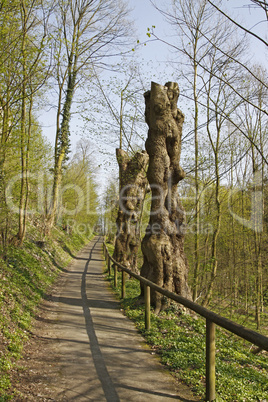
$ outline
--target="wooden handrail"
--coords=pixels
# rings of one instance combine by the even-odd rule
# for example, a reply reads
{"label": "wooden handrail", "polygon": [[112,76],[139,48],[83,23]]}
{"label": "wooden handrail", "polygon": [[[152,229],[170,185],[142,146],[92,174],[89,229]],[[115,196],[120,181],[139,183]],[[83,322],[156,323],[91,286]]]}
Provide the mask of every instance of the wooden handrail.
{"label": "wooden handrail", "polygon": [[[234,322],[213,312],[186,298],[164,289],[145,278],[133,272],[116,261],[114,259],[109,253],[106,245],[104,242],[104,255],[115,264],[115,274],[116,278],[114,282],[117,288],[117,266],[122,272],[125,272],[138,280],[145,285],[145,328],[150,329],[150,293],[147,287],[151,288],[170,299],[178,303],[183,305],[187,308],[206,318],[206,397],[206,401],[210,402],[215,400],[215,324],[250,342],[264,350],[268,351],[268,337]],[[125,289],[123,290],[125,283],[123,279],[122,295],[125,295]]]}

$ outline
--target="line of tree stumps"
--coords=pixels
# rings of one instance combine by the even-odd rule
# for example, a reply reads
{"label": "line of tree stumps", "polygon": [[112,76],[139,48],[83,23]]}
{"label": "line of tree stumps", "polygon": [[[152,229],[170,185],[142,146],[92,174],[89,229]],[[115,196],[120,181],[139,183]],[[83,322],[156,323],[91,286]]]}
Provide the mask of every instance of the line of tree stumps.
{"label": "line of tree stumps", "polygon": [[[144,93],[145,103],[145,120],[149,128],[145,145],[146,151],[136,152],[132,157],[122,149],[115,150],[119,167],[119,207],[117,219],[117,231],[113,256],[114,259],[131,270],[137,273],[137,255],[140,242],[143,255],[143,264],[139,274],[167,290],[174,292],[189,299],[193,299],[188,285],[188,263],[184,251],[185,213],[180,201],[178,191],[178,183],[186,176],[180,164],[182,128],[184,117],[183,113],[176,107],[179,95],[178,83],[168,82],[164,86],[151,82],[151,90]],[[151,206],[149,222],[141,242],[141,220],[145,198],[147,191],[151,191]],[[166,308],[168,301],[161,295],[151,289],[151,301],[156,313]],[[141,297],[143,297],[143,289],[141,285]]]}

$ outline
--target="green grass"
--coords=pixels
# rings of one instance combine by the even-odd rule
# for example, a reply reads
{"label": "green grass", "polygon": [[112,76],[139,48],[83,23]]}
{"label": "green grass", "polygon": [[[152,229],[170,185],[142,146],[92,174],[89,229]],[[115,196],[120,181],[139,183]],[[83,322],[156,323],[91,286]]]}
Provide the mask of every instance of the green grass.
{"label": "green grass", "polygon": [[[191,387],[195,394],[205,398],[205,321],[201,318],[197,318],[183,313],[174,303],[169,309],[157,316],[152,313],[151,320],[151,329],[146,332],[144,321],[144,306],[139,304],[138,297],[140,292],[138,280],[129,279],[126,283],[126,297],[121,303],[126,315],[135,322],[136,327],[146,340],[154,352],[160,356],[162,363],[169,367],[175,376]],[[217,402],[226,401],[234,402],[239,401],[264,401],[268,394],[268,372],[267,353],[253,355],[250,350],[250,344],[217,327],[216,336],[216,380]],[[121,275],[118,275],[118,287],[114,291],[119,299],[121,294]],[[106,276],[113,288],[113,276]]]}
{"label": "green grass", "polygon": [[33,319],[38,305],[48,289],[53,283],[59,274],[68,264],[71,260],[73,255],[89,240],[75,234],[69,235],[62,231],[55,229],[50,239],[45,239],[45,244],[42,249],[37,245],[36,241],[39,237],[39,233],[32,227],[27,239],[21,248],[11,246],[8,248],[5,260],[0,259],[0,309],[1,313],[0,318],[0,401],[6,401],[12,399],[15,391],[12,387],[11,380],[11,373],[22,354],[24,344],[30,335],[30,331]]}

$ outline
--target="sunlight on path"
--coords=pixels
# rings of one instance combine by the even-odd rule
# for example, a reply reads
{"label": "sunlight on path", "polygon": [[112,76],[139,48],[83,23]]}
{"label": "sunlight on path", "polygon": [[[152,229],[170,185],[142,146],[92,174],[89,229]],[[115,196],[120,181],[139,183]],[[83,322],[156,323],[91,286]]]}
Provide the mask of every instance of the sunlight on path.
{"label": "sunlight on path", "polygon": [[59,374],[52,385],[56,401],[78,401],[159,401],[178,400],[188,402],[198,400],[192,397],[187,387],[183,386],[178,387],[171,375],[162,367],[156,356],[151,355],[149,348],[145,346],[143,339],[137,332],[132,322],[124,316],[120,310],[119,302],[115,300],[107,282],[103,278],[104,263],[101,250],[102,246],[102,238],[95,238],[75,259],[71,266],[59,296],[55,298],[56,318],[52,336],[57,338],[57,353],[60,357],[57,369]]}

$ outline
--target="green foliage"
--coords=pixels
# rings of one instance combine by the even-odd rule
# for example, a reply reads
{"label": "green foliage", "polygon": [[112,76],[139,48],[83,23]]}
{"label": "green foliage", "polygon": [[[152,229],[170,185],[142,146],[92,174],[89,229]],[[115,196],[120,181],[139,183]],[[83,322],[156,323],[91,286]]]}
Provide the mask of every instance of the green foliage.
{"label": "green foliage", "polygon": [[[169,367],[173,374],[192,388],[195,393],[201,397],[205,397],[205,320],[183,313],[175,303],[159,315],[151,314],[151,329],[146,332],[144,321],[144,307],[139,300],[140,289],[138,281],[131,279],[126,282],[126,299],[122,300],[122,306],[127,316],[134,321],[137,328],[151,346],[153,352],[159,355],[163,364]],[[267,396],[268,390],[268,364],[265,354],[252,355],[249,344],[218,327],[216,335],[216,380],[217,402],[226,401],[235,402],[264,400]],[[115,292],[120,297],[121,280],[119,274],[118,281],[118,286]],[[108,277],[113,287],[113,275]]]}
{"label": "green foliage", "polygon": [[[214,294],[210,304],[215,309],[219,309],[221,313],[231,318],[235,311],[245,311],[244,320],[244,325],[252,325],[251,319],[256,305],[257,291],[256,285],[258,278],[262,285],[264,295],[267,288],[267,250],[266,246],[267,240],[267,230],[264,224],[261,232],[256,231],[249,225],[253,225],[252,215],[254,210],[253,199],[255,193],[259,194],[253,187],[251,176],[249,181],[235,186],[221,185],[219,193],[221,208],[221,224],[217,244],[217,273],[214,284]],[[215,261],[212,257],[213,231],[216,226],[216,213],[214,200],[215,186],[205,181],[199,184],[202,191],[200,197],[201,207],[201,213],[199,233],[199,259],[200,265],[198,274],[196,279],[198,292],[197,293],[198,301],[202,302],[209,281],[211,269]],[[189,283],[192,288],[195,281],[195,264],[196,260],[195,241],[197,226],[196,219],[194,215],[195,192],[193,181],[187,178],[181,191],[183,199],[183,205],[187,213],[188,224],[185,237],[185,251],[189,264]],[[266,186],[263,190],[264,201],[266,198]],[[242,221],[248,224],[242,225]],[[256,323],[252,328],[256,329]],[[264,214],[262,219],[266,219]]]}
{"label": "green foliage", "polygon": [[64,189],[61,202],[65,210],[62,214],[62,221],[67,226],[71,226],[74,222],[77,229],[87,235],[91,234],[99,218],[97,209],[98,207],[98,199],[96,189],[96,184],[94,178],[94,167],[92,159],[90,155],[92,151],[92,147],[89,141],[83,139],[77,143],[76,151],[66,168],[63,178],[62,188]]}

